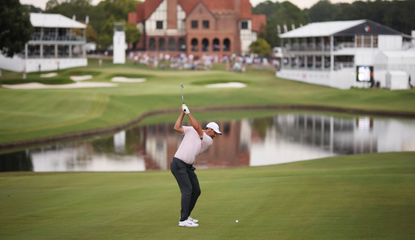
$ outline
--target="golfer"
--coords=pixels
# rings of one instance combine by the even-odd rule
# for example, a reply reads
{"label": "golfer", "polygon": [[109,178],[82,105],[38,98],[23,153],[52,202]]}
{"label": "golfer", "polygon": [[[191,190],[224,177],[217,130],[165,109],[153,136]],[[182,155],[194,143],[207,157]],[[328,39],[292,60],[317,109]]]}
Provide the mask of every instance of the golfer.
{"label": "golfer", "polygon": [[[195,119],[190,113],[189,109],[184,103],[182,106],[182,111],[175,124],[174,130],[184,135],[183,139],[171,163],[171,171],[177,181],[182,195],[181,198],[181,216],[179,222],[179,226],[184,227],[198,227],[197,220],[190,217],[192,211],[201,192],[198,179],[194,171],[193,163],[195,162],[197,156],[208,149],[213,143],[213,139],[218,134],[223,135],[219,130],[219,126],[214,122],[209,123],[203,131],[201,127]],[[182,122],[185,115],[189,117],[192,126],[182,126]]]}

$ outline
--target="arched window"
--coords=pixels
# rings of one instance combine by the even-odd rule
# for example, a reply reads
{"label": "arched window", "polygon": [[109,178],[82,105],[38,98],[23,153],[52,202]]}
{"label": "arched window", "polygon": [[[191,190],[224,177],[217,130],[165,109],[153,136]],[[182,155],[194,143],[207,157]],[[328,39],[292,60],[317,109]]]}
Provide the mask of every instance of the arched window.
{"label": "arched window", "polygon": [[198,40],[194,38],[191,40],[191,47],[193,48],[191,48],[193,52],[197,52],[198,50]]}
{"label": "arched window", "polygon": [[230,41],[227,37],[225,40],[224,38],[223,45],[223,51],[230,51]]}
{"label": "arched window", "polygon": [[215,52],[216,51],[220,51],[220,44],[219,39],[215,38],[213,41],[213,51]]}
{"label": "arched window", "polygon": [[178,41],[178,50],[181,51],[186,51],[186,43],[184,38],[179,38]]}
{"label": "arched window", "polygon": [[169,37],[168,46],[168,50],[171,51],[176,51],[176,43],[175,39],[171,37],[170,39]]}
{"label": "arched window", "polygon": [[158,49],[160,51],[165,51],[166,49],[166,43],[164,38],[159,38],[159,42]]}
{"label": "arched window", "polygon": [[209,51],[209,40],[205,38],[202,40],[202,51],[205,52]]}
{"label": "arched window", "polygon": [[149,50],[151,51],[155,51],[156,49],[156,42],[154,38],[150,38],[149,41]]}

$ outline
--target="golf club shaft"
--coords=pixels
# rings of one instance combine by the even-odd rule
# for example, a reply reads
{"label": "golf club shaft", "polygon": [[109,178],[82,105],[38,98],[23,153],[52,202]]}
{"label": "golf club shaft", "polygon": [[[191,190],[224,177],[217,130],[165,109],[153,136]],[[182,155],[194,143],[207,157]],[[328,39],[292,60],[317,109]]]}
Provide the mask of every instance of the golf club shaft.
{"label": "golf club shaft", "polygon": [[180,83],[181,87],[181,91],[182,99],[183,104],[184,104],[183,91],[184,86]]}

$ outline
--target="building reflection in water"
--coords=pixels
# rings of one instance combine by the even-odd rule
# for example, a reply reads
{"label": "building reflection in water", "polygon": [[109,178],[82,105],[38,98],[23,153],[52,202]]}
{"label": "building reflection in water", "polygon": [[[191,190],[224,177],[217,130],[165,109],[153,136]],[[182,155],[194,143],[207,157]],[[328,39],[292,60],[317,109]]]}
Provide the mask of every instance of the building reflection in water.
{"label": "building reflection in water", "polygon": [[[259,166],[314,159],[339,155],[399,151],[415,151],[415,121],[398,119],[375,119],[367,117],[338,118],[331,116],[312,114],[282,114],[272,117],[223,122],[219,123],[223,135],[216,137],[213,144],[208,151],[200,155],[194,166],[199,169],[208,168],[219,168],[243,166]],[[16,152],[12,153],[0,154],[0,171],[128,171],[167,170],[172,159],[182,139],[181,135],[173,130],[174,123],[165,123],[146,126],[142,126],[119,132],[112,136],[104,136],[97,138]]]}

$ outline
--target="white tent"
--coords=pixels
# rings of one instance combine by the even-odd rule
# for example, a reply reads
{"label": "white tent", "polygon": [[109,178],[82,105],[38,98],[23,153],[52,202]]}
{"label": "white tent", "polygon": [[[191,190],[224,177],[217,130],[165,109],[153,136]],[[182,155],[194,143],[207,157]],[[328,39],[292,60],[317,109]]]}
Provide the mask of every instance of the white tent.
{"label": "white tent", "polygon": [[381,51],[376,57],[375,64],[388,65],[386,66],[393,67],[399,69],[400,67],[401,66],[415,63],[415,51]]}
{"label": "white tent", "polygon": [[409,86],[408,81],[408,76],[406,72],[402,71],[388,71],[386,74],[386,88],[390,89],[391,90],[401,90],[408,89]]}
{"label": "white tent", "polygon": [[411,76],[413,78],[415,75],[415,68],[413,67],[415,62],[415,51],[411,50],[405,51],[382,51],[378,53],[375,57],[374,68],[375,80],[381,82],[381,86],[387,85],[386,80],[386,76],[389,71],[401,71],[406,72],[407,76]]}

